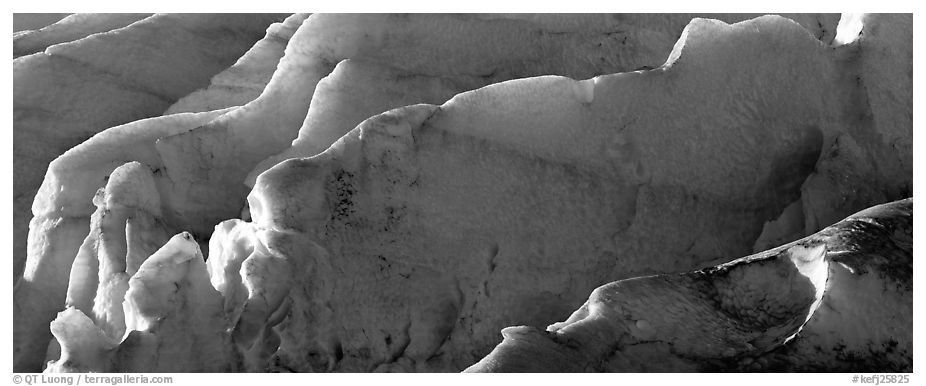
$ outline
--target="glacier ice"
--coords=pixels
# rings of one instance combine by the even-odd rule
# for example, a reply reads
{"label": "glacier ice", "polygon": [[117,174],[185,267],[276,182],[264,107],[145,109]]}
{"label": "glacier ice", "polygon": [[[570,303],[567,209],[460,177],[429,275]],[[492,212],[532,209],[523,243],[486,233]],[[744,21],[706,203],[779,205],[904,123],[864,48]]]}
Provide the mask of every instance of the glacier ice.
{"label": "glacier ice", "polygon": [[[684,15],[296,15],[277,25],[235,65],[161,116],[105,131],[54,161],[34,203],[28,277],[16,287],[14,318],[21,332],[16,348],[47,355],[51,371],[460,371],[491,352],[500,329],[513,325],[542,325],[566,318],[594,288],[613,280],[695,270],[809,235],[855,210],[910,195],[912,179],[911,43],[906,15],[868,15],[859,41],[831,47],[836,19],[828,15],[767,16],[732,24]],[[841,295],[816,292],[810,297],[768,302],[746,317],[772,326],[798,307],[811,307],[759,339],[763,348],[793,341],[772,366],[757,359],[737,370],[839,368],[839,360],[803,366],[788,361],[835,342],[846,345],[845,330],[807,329],[825,338],[793,337],[794,324],[825,323],[825,314],[812,311]],[[775,263],[770,271],[748,268],[731,286],[784,274],[798,279],[806,272]],[[769,286],[731,289],[725,302],[740,305],[780,293]],[[632,336],[660,336],[664,322],[641,319],[632,324]],[[755,350],[735,345],[719,353],[748,362]],[[675,361],[679,369],[708,369],[711,360]],[[679,348],[711,337],[676,333]],[[819,256],[813,248],[780,256]],[[660,353],[665,344],[625,356]],[[698,298],[682,284],[678,299]],[[608,370],[634,368],[619,358]],[[50,321],[63,309],[49,330],[30,328]],[[185,289],[173,297],[160,290],[172,286]],[[715,15],[728,23],[752,17]],[[903,367],[903,351],[887,362]],[[190,339],[209,341],[200,347],[186,345]],[[754,325],[736,331],[753,337]],[[858,327],[873,321],[857,316]],[[903,306],[903,290],[893,299]],[[877,288],[869,279],[860,288]]]}
{"label": "glacier ice", "polygon": [[43,51],[50,46],[57,44],[75,41],[97,33],[107,32],[112,30],[121,28],[150,16],[150,14],[71,14],[52,24],[37,30],[28,31],[14,36],[13,45],[13,54],[14,58]]}
{"label": "glacier ice", "polygon": [[307,14],[293,14],[281,22],[270,25],[263,39],[254,44],[235,64],[212,77],[210,85],[206,88],[194,92],[182,98],[167,109],[165,115],[183,112],[198,112],[216,110],[246,104],[260,95],[270,80],[280,60],[289,41],[297,29],[308,16]]}
{"label": "glacier ice", "polygon": [[[13,59],[13,82],[14,248],[14,279],[20,276],[26,254],[26,238],[30,216],[28,212],[49,162],[69,149],[104,129],[148,117],[159,115],[176,100],[206,84],[210,77],[231,64],[258,39],[266,26],[278,15],[158,14],[117,29],[93,34],[76,40],[50,45],[41,52]],[[75,15],[76,21],[87,20]]]}
{"label": "glacier ice", "polygon": [[563,322],[554,323],[544,331],[530,327],[510,327],[501,331],[505,339],[487,356],[465,371],[474,372],[548,372],[621,371],[625,372],[668,371],[909,371],[912,367],[912,303],[908,300],[912,289],[912,198],[866,209],[811,236],[789,244],[714,267],[683,274],[666,274],[616,281],[595,289],[586,303]]}

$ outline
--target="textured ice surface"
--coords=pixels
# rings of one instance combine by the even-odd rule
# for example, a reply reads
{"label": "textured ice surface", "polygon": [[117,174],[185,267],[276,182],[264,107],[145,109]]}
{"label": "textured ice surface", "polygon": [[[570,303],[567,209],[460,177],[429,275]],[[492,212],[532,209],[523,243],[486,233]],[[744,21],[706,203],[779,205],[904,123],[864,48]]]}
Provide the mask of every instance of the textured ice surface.
{"label": "textured ice surface", "polygon": [[[134,162],[116,168],[111,174],[105,188],[100,190],[94,199],[97,209],[91,222],[91,228],[75,259],[71,269],[65,305],[76,309],[79,315],[75,316],[71,309],[59,315],[58,321],[53,323],[52,333],[57,337],[48,351],[53,354],[45,360],[58,359],[57,352],[62,354],[60,364],[49,367],[54,371],[67,369],[81,371],[104,371],[113,367],[101,363],[81,363],[80,353],[68,353],[72,344],[60,334],[82,334],[103,337],[99,347],[116,346],[126,333],[126,316],[123,309],[123,301],[129,288],[129,280],[139,269],[143,262],[169,240],[170,236],[160,218],[160,202],[150,170],[141,164]],[[83,321],[89,317],[92,326]],[[79,356],[69,364],[72,355]]]}
{"label": "textured ice surface", "polygon": [[510,327],[501,331],[505,339],[494,351],[466,371],[486,372],[681,371],[858,371],[912,372],[912,198],[867,209],[800,241],[715,267],[684,274],[671,274],[621,280],[597,288],[586,303],[565,321],[550,325],[545,332],[532,327]]}
{"label": "textured ice surface", "polygon": [[[275,74],[262,95],[250,103],[192,131],[159,139],[157,148],[166,167],[165,172],[172,182],[164,193],[167,219],[198,235],[208,235],[217,221],[239,215],[248,188],[242,184],[247,174],[260,160],[284,148],[301,124],[317,137],[319,146],[325,146],[365,118],[393,107],[420,102],[440,103],[458,92],[512,77],[549,73],[584,76],[627,69],[637,62],[656,63],[662,59],[652,54],[641,58],[635,51],[618,49],[628,41],[600,33],[591,35],[576,33],[547,33],[528,22],[516,20],[479,21],[471,17],[442,15],[314,15],[305,21],[293,37]],[[611,56],[587,56],[601,51],[594,40],[614,47],[616,53]],[[316,91],[315,83],[330,72],[334,63],[351,58],[329,75],[323,88]],[[425,51],[441,53],[427,56],[418,55]],[[354,93],[327,92],[349,90],[356,86]],[[306,116],[310,99],[313,107]],[[550,56],[561,59],[545,61]]]}
{"label": "textured ice surface", "polygon": [[52,323],[52,330],[61,347],[60,359],[49,361],[47,371],[108,372],[122,371],[133,372],[189,372],[193,371],[218,372],[235,370],[235,360],[227,355],[234,353],[229,348],[230,338],[222,322],[222,296],[210,286],[203,257],[196,243],[188,233],[182,233],[174,236],[136,268],[121,292],[109,291],[106,295],[119,295],[118,304],[124,313],[125,335],[114,340],[98,318],[95,325],[81,310],[69,308]]}
{"label": "textured ice surface", "polygon": [[[307,19],[292,40],[274,78],[260,97],[242,108],[196,131],[167,138],[159,144],[159,149],[172,164],[167,167],[175,181],[196,181],[196,189],[179,189],[170,195],[184,198],[175,210],[191,218],[192,231],[206,235],[214,224],[239,212],[248,190],[242,183],[250,172],[252,177],[285,157],[314,155],[369,116],[400,106],[417,103],[441,103],[456,93],[499,81],[528,76],[551,74],[584,77],[635,69],[644,63],[654,66],[663,61],[670,46],[666,44],[665,49],[639,52],[626,46],[637,38],[633,34],[592,32],[550,32],[528,21],[501,19],[484,21],[472,15],[313,15]],[[298,131],[303,133],[295,146],[308,151],[296,150],[260,163],[268,156],[285,149]],[[666,32],[663,37],[668,41],[676,37]],[[684,25],[679,21],[676,35]],[[347,64],[334,66],[346,58]],[[315,87],[323,79],[322,88]]]}
{"label": "textured ice surface", "polygon": [[809,235],[855,212],[875,204],[912,196],[912,113],[912,16],[908,14],[874,14],[863,17],[862,35],[853,44],[836,49],[836,56],[843,56],[841,70],[856,86],[846,90],[842,97],[846,99],[842,113],[846,121],[844,131],[825,144],[814,172],[802,186],[801,203],[805,224],[802,235]]}
{"label": "textured ice surface", "polygon": [[[391,15],[318,15],[307,27],[277,71],[277,80],[259,100],[192,133],[163,139],[158,146],[169,164],[167,170],[177,188],[167,195],[170,215],[196,234],[207,235],[215,223],[238,214],[248,190],[241,183],[249,171],[253,177],[282,158],[278,156],[263,162],[253,173],[251,169],[265,157],[285,148],[303,118],[300,140],[284,157],[314,155],[367,117],[395,107],[415,103],[441,103],[458,92],[509,78],[551,73],[583,77],[638,68],[642,64],[654,66],[660,63],[687,19],[682,16],[659,19],[648,16],[643,19],[651,22],[653,31],[626,17],[609,18],[607,23],[585,32],[547,31],[527,21],[503,19],[478,22],[470,17],[442,15],[395,16]],[[261,53],[274,51],[262,48],[260,43],[237,64],[213,79],[214,87],[193,94],[168,111],[201,111],[250,99],[250,92],[236,92],[230,101],[227,92],[243,79],[254,93],[263,86],[263,74],[250,79],[253,64],[260,75],[269,61]],[[324,76],[333,64],[347,57],[354,57],[325,79],[308,115],[304,116],[316,80]],[[284,35],[305,16],[294,15],[278,29],[269,29],[268,44],[275,42],[274,36]],[[825,15],[805,15],[813,28],[834,23]],[[417,53],[434,49],[445,54],[421,62]],[[26,219],[16,216],[16,231],[24,234]],[[374,46],[365,35],[380,36],[387,43]],[[32,195],[26,192],[17,198],[22,208]],[[195,188],[183,187],[195,180]],[[602,56],[602,46],[611,52]],[[660,44],[650,41],[658,35]],[[599,16],[584,15],[591,20]]]}
{"label": "textured ice surface", "polygon": [[[93,173],[107,173],[130,159],[140,161],[129,168],[151,173],[167,235],[187,230],[201,237],[210,234],[206,286],[197,272],[188,297],[206,299],[202,315],[172,321],[192,327],[207,319],[210,327],[158,333],[153,319],[123,310],[129,333],[117,350],[121,361],[109,369],[148,370],[158,348],[187,351],[186,340],[211,335],[210,362],[162,360],[155,365],[161,370],[452,371],[464,369],[492,350],[500,328],[518,324],[541,325],[564,319],[597,285],[618,279],[655,273],[687,271],[749,253],[755,248],[804,235],[812,216],[833,215],[803,201],[809,195],[840,194],[865,203],[876,196],[855,196],[860,179],[843,181],[831,192],[805,182],[825,168],[837,174],[841,164],[820,158],[825,151],[846,142],[858,148],[850,164],[859,174],[876,173],[864,160],[908,157],[903,153],[887,153],[883,138],[869,135],[876,130],[894,133],[902,141],[909,128],[876,128],[855,115],[873,111],[860,98],[862,43],[833,49],[820,42],[826,36],[782,18],[767,17],[731,26],[719,21],[694,20],[676,44],[661,68],[594,77],[598,58],[608,66],[626,59],[577,55],[587,41],[609,44],[608,23],[591,22],[588,31],[571,33],[571,22],[473,19],[465,16],[313,15],[296,32],[262,96],[193,130],[146,137],[138,141],[142,157],[124,157],[103,148]],[[78,251],[81,218],[64,231],[47,225],[33,236],[47,241],[35,264],[48,265],[47,272],[69,272],[50,257],[73,262],[72,279],[100,252],[66,260],[66,250]],[[36,200],[38,209],[86,216],[94,209],[87,201],[100,180],[70,181],[80,194],[56,195],[59,177],[46,178],[48,197]],[[255,221],[230,220],[212,228],[218,220],[236,216],[243,205],[245,175],[261,160],[283,148],[300,130],[291,155],[320,155],[282,162],[257,178],[246,209]],[[867,188],[887,198],[897,198],[911,179],[897,164],[882,162],[883,184]],[[771,316],[745,315],[765,327],[807,304],[800,298],[769,302]],[[119,331],[115,310],[93,306],[80,310],[100,331]],[[175,310],[156,292],[139,292],[130,301],[157,310]],[[778,295],[771,286],[729,292],[727,302],[747,304],[751,296]],[[170,244],[198,273],[195,243],[188,237]],[[554,76],[505,81],[551,68],[584,81]],[[787,337],[792,320],[760,340],[767,346]],[[87,279],[71,281],[74,294],[102,288]],[[92,232],[83,245],[107,245],[104,238]],[[128,139],[104,133],[114,146]],[[75,326],[86,326],[76,314],[66,314]],[[785,264],[774,269],[798,279]],[[504,46],[511,35],[514,41],[540,43]],[[171,351],[167,357],[186,358],[187,352]],[[121,292],[105,288],[111,302]],[[82,151],[98,150],[90,141]],[[63,217],[43,216],[46,223]]]}
{"label": "textured ice surface", "polygon": [[[488,19],[509,18],[526,20],[543,25],[547,29],[559,32],[576,31],[604,32],[613,31],[617,25],[627,28],[620,33],[647,36],[651,39],[664,35],[677,34],[678,28],[683,27],[693,18],[708,18],[722,20],[731,23],[752,19],[764,15],[743,13],[733,14],[694,14],[671,13],[667,14],[485,14],[480,16]],[[800,24],[818,39],[827,44],[833,41],[841,15],[835,14],[778,14]],[[675,41],[661,41],[647,40],[640,38],[647,43],[641,49],[647,46],[667,43],[671,45]]]}
{"label": "textured ice surface", "polygon": [[[154,141],[161,136],[192,129],[225,112],[221,111],[196,114],[180,114],[137,121],[113,128],[70,150],[50,164],[48,173],[32,209],[34,216],[30,224],[30,254],[22,278],[16,284],[13,295],[14,351],[16,365],[26,368],[39,368],[50,336],[46,328],[35,329],[35,325],[44,325],[52,320],[65,302],[72,262],[82,254],[93,253],[84,250],[81,246],[92,226],[90,215],[97,209],[93,201],[96,191],[113,178],[109,175],[126,159],[134,159],[143,162],[150,172],[162,174],[159,170],[163,167],[156,155]],[[129,197],[126,199],[137,200],[141,198]]]}
{"label": "textured ice surface", "polygon": [[14,279],[19,277],[26,254],[26,235],[29,218],[28,212],[49,162],[70,148],[104,129],[143,118],[158,115],[179,98],[208,83],[210,77],[230,65],[258,39],[266,28],[277,16],[270,15],[218,14],[169,14],[150,17],[124,28],[92,35],[75,41],[50,46],[43,52],[18,58],[13,61],[14,211]]}
{"label": "textured ice surface", "polygon": [[[844,58],[810,37],[797,25],[781,18],[767,17],[730,26],[718,21],[696,20],[689,25],[665,66],[654,71],[618,74],[580,82],[555,76],[505,82],[458,95],[442,106],[410,106],[371,118],[316,157],[282,162],[259,177],[250,198],[250,211],[265,249],[290,262],[294,288],[292,294],[291,317],[280,324],[281,347],[271,362],[296,370],[411,370],[460,368],[483,352],[500,326],[560,318],[593,288],[611,279],[692,269],[710,261],[750,253],[764,226],[800,197],[801,185],[813,171],[821,151],[851,128],[859,132],[872,131],[845,112],[865,109],[848,96],[855,86],[854,72],[843,73]],[[429,322],[415,321],[419,308],[433,309]],[[412,336],[409,325],[432,333]],[[429,347],[409,354],[402,347]],[[425,281],[430,291],[417,290]]]}
{"label": "textured ice surface", "polygon": [[[129,278],[137,271],[144,260],[168,240],[170,235],[161,220],[160,201],[151,172],[140,163],[134,162],[119,167],[111,174],[105,190],[99,193],[95,199],[98,208],[91,223],[91,230],[76,258],[71,270],[66,305],[75,307],[92,317],[111,339],[119,341],[126,331],[122,306],[122,301],[127,290]],[[98,283],[97,289],[86,288],[88,283]]]}

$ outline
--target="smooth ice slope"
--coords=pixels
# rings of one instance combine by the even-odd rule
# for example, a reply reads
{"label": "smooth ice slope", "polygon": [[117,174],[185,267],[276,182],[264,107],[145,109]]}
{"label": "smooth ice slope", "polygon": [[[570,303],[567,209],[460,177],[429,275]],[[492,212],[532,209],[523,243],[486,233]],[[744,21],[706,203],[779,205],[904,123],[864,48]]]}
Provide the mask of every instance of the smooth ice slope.
{"label": "smooth ice slope", "polygon": [[49,47],[44,52],[15,59],[13,63],[14,207],[14,279],[19,277],[26,254],[26,235],[29,216],[28,211],[49,162],[68,149],[106,128],[143,118],[158,115],[179,98],[206,84],[210,77],[230,65],[258,39],[269,24],[280,16],[266,15],[167,14],[154,16],[120,29]]}
{"label": "smooth ice slope", "polygon": [[329,75],[319,81],[308,112],[297,137],[289,148],[260,162],[248,175],[245,184],[252,187],[257,175],[283,160],[310,156],[320,153],[335,141],[369,117],[397,107],[420,103],[440,104],[461,92],[487,85],[489,81],[479,76],[449,74],[445,76],[431,76],[418,74],[374,62],[354,59],[348,59],[340,62]]}
{"label": "smooth ice slope", "polygon": [[12,15],[13,23],[13,31],[15,37],[17,32],[29,31],[39,29],[54,23],[69,15],[68,13],[15,13]]}
{"label": "smooth ice slope", "polygon": [[[407,104],[420,102],[441,103],[454,93],[508,79],[553,73],[579,77],[630,70],[642,63],[656,64],[662,61],[668,48],[660,54],[638,52],[622,47],[636,35],[619,36],[603,33],[551,33],[530,22],[518,20],[482,20],[470,15],[312,15],[296,33],[273,79],[260,97],[242,108],[198,130],[164,139],[159,146],[174,181],[195,182],[195,188],[186,190],[181,182],[170,197],[180,197],[173,211],[189,220],[190,230],[197,234],[208,234],[216,222],[240,214],[248,188],[241,183],[261,160],[288,147],[300,126],[321,142],[308,144],[319,152],[368,116]],[[329,97],[348,99],[326,102],[327,92],[316,93],[316,84],[329,73],[335,78],[328,82],[330,88],[355,90],[353,95],[335,94]],[[346,59],[378,65],[345,66],[344,72],[353,71],[357,76],[347,77],[332,73],[334,65]],[[352,101],[365,100],[346,116],[333,115],[325,106],[349,110]],[[263,162],[254,175],[277,161]],[[323,105],[313,109],[316,115],[306,117],[311,105]],[[360,86],[361,79],[373,79],[376,83]],[[319,126],[318,114],[328,114]]]}
{"label": "smooth ice slope", "polygon": [[[290,148],[261,162],[249,175],[246,184],[252,188],[256,176],[285,159],[315,156],[367,117],[395,108],[416,103],[440,104],[448,99],[427,90],[445,89],[444,94],[462,87],[466,90],[496,82],[529,75],[562,75],[574,78],[588,78],[596,75],[656,67],[663,62],[686,24],[698,14],[635,14],[631,15],[573,14],[478,14],[473,16],[487,21],[476,24],[482,28],[473,31],[468,27],[451,27],[459,21],[449,16],[441,28],[466,31],[474,39],[460,39],[459,45],[505,46],[514,41],[506,55],[511,62],[519,61],[540,67],[507,76],[504,72],[517,71],[517,66],[512,69],[487,69],[472,72],[458,67],[452,72],[443,72],[440,78],[430,79],[420,70],[409,71],[400,64],[395,68],[374,69],[368,64],[364,66],[356,65],[336,71],[321,81],[313,101],[321,101],[325,104],[313,103],[304,122]],[[802,14],[789,16],[823,41],[830,41],[839,16],[834,14]],[[718,14],[710,16],[731,23],[749,19],[759,15],[737,14]],[[348,17],[340,25],[356,24],[361,17]],[[483,39],[484,29],[497,30],[493,37]],[[471,58],[475,53],[460,55],[451,53],[452,57]],[[524,26],[534,26],[534,34],[525,33]],[[506,29],[499,23],[510,24]]]}
{"label": "smooth ice slope", "polygon": [[114,30],[151,16],[151,14],[127,14],[123,13],[91,14],[82,13],[70,15],[50,25],[37,30],[29,31],[15,35],[13,41],[13,54],[14,58],[43,51],[51,45],[73,41],[84,38],[93,34]]}
{"label": "smooth ice slope", "polygon": [[286,47],[296,30],[309,15],[296,13],[288,17],[282,22],[272,24],[267,30],[265,37],[259,41],[232,66],[213,77],[209,87],[194,92],[182,98],[165,111],[164,115],[182,112],[199,112],[244,105],[259,96],[269,82],[283,55]]}
{"label": "smooth ice slope", "polygon": [[678,371],[773,371],[912,372],[912,198],[867,209],[800,241],[714,267],[683,274],[669,274],[621,280],[596,288],[587,302],[566,321],[550,325],[545,332],[530,326],[510,327],[501,331],[505,339],[485,358],[466,370],[472,372],[580,372],[591,371],[655,372]]}

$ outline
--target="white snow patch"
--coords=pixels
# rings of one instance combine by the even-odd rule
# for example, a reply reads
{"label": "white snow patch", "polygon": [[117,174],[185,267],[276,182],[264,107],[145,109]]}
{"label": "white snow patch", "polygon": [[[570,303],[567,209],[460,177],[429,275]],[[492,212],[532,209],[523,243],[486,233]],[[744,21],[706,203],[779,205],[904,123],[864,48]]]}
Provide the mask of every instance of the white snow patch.
{"label": "white snow patch", "polygon": [[837,33],[833,43],[834,47],[851,43],[858,39],[862,30],[863,26],[862,18],[866,15],[863,13],[842,13],[837,29]]}

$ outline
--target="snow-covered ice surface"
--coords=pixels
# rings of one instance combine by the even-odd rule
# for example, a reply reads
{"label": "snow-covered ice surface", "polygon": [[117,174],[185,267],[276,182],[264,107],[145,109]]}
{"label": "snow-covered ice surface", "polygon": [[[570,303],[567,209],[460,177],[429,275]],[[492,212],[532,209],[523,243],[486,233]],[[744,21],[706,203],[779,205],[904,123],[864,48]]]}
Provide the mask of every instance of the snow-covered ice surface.
{"label": "snow-covered ice surface", "polygon": [[[14,295],[17,369],[36,369],[44,355],[50,371],[457,371],[476,363],[498,343],[498,331],[510,325],[545,325],[565,318],[601,283],[651,274],[690,271],[803,237],[863,207],[909,196],[912,184],[911,20],[905,15],[868,15],[860,41],[831,48],[838,15],[767,16],[733,25],[684,15],[295,15],[267,29],[267,35],[233,66],[212,78],[212,85],[183,99],[163,116],[108,129],[53,161],[34,203],[28,268]],[[768,270],[753,263],[730,283],[723,299],[743,310],[763,296],[776,299],[729,330],[758,342],[751,348],[735,344],[721,354],[745,359],[788,338],[828,297],[820,290],[805,298],[800,286],[785,294],[768,285],[739,288],[741,282],[763,282]],[[804,366],[780,365],[817,348],[846,346],[840,329],[811,341],[777,362],[736,370],[842,368],[845,359]],[[820,265],[782,262],[769,271],[818,288]],[[716,335],[699,334],[695,325],[674,337],[691,345]],[[710,369],[710,360],[673,362],[677,369]],[[619,357],[607,370],[634,368]],[[697,298],[697,292],[676,291],[679,299]],[[731,23],[748,17],[714,15]],[[648,333],[665,325],[641,323]],[[902,306],[907,294],[899,290],[894,299]],[[817,256],[813,249],[786,255]],[[904,353],[889,362],[903,367]],[[661,352],[665,345],[631,355]],[[758,324],[772,329],[755,337]]]}

